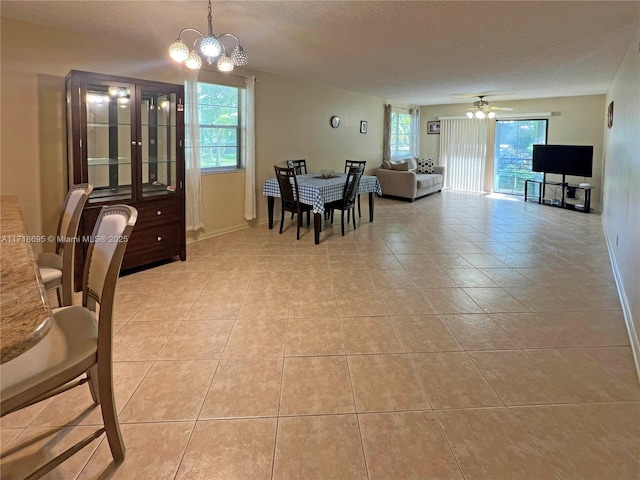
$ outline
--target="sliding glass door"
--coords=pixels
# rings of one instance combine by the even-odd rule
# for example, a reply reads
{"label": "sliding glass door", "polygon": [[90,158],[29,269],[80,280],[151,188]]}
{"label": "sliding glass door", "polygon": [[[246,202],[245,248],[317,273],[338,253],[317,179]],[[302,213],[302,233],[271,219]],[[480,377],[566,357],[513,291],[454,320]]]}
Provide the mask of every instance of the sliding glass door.
{"label": "sliding glass door", "polygon": [[542,173],[532,172],[532,145],[537,144],[546,144],[548,120],[500,120],[496,121],[495,150],[495,168],[494,191],[500,193],[524,195],[525,180],[529,179],[542,180]]}

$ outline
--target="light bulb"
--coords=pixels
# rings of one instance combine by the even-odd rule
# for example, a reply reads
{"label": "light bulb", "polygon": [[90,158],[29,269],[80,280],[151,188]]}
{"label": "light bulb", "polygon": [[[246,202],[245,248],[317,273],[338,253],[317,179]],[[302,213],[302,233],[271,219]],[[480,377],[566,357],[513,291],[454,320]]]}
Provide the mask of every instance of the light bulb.
{"label": "light bulb", "polygon": [[473,112],[470,111],[466,113],[466,116],[470,119],[474,118],[473,117]]}
{"label": "light bulb", "polygon": [[169,54],[173,60],[179,63],[184,62],[188,58],[189,54],[189,50],[187,46],[183,43],[181,39],[177,39],[174,43],[172,43],[169,49]]}
{"label": "light bulb", "polygon": [[185,61],[185,66],[190,69],[195,70],[197,70],[201,68],[202,64],[202,60],[200,56],[194,51],[196,50],[192,50],[188,57]]}
{"label": "light bulb", "polygon": [[490,119],[494,118],[496,114],[494,113],[496,112],[490,111],[487,116],[488,116],[489,120]]}
{"label": "light bulb", "polygon": [[209,35],[201,41],[200,50],[203,56],[211,58],[216,57],[221,53],[222,49],[220,42],[214,35]]}
{"label": "light bulb", "polygon": [[97,104],[102,104],[106,102],[109,102],[109,97],[106,95],[98,93],[88,93],[87,96],[87,102]]}
{"label": "light bulb", "polygon": [[219,59],[217,63],[217,67],[219,71],[226,72],[231,72],[234,68],[234,64],[232,60],[225,54],[222,54]]}
{"label": "light bulb", "polygon": [[485,117],[485,113],[483,111],[479,110],[475,113],[475,117],[478,119],[484,119]]}

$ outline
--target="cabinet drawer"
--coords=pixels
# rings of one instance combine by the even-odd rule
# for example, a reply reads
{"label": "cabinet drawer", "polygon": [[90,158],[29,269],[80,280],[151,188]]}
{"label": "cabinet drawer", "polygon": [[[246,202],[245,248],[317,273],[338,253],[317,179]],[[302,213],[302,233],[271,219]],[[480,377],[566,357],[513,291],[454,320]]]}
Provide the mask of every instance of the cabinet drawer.
{"label": "cabinet drawer", "polygon": [[127,246],[127,252],[136,251],[147,249],[155,249],[172,248],[180,244],[180,233],[178,223],[171,223],[173,224],[154,226],[156,227],[139,228],[139,224],[135,226]]}
{"label": "cabinet drawer", "polygon": [[170,199],[168,200],[156,201],[149,203],[138,203],[135,205],[138,211],[138,218],[136,226],[142,226],[158,224],[165,224],[168,222],[178,222],[180,217],[178,209],[179,203],[176,199]]}

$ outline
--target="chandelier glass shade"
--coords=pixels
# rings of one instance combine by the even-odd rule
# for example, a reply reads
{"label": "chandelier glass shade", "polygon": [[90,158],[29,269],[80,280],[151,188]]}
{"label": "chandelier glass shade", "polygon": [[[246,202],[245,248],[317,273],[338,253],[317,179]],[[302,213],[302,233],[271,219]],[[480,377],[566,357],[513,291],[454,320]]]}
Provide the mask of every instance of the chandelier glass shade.
{"label": "chandelier glass shade", "polygon": [[[248,57],[240,43],[238,37],[229,33],[222,34],[216,37],[213,33],[211,6],[211,0],[208,0],[208,26],[207,35],[205,35],[198,30],[193,28],[185,28],[181,30],[178,37],[169,47],[169,55],[176,63],[183,64],[186,68],[197,70],[201,68],[203,64],[203,57],[210,66],[215,63],[218,69],[223,72],[229,72],[233,70],[235,66],[243,66],[248,64]],[[235,41],[236,45],[230,56],[227,55],[225,45],[221,39],[225,37],[231,38]],[[183,42],[183,35],[188,32],[194,32],[196,36],[192,50]]]}

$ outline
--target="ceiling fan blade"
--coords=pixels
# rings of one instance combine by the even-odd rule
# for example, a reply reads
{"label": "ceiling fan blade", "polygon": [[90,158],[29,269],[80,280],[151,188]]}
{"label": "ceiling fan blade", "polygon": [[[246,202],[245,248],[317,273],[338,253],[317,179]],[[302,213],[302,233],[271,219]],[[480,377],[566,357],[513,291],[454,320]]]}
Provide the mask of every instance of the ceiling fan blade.
{"label": "ceiling fan blade", "polygon": [[492,106],[488,108],[491,110],[496,110],[509,111],[513,111],[514,109],[510,107],[498,107]]}
{"label": "ceiling fan blade", "polygon": [[466,94],[451,94],[451,97],[455,99],[468,99],[473,98],[478,99],[478,97],[483,96],[481,97],[493,96],[497,94],[498,93],[492,92],[480,92],[482,93]]}

